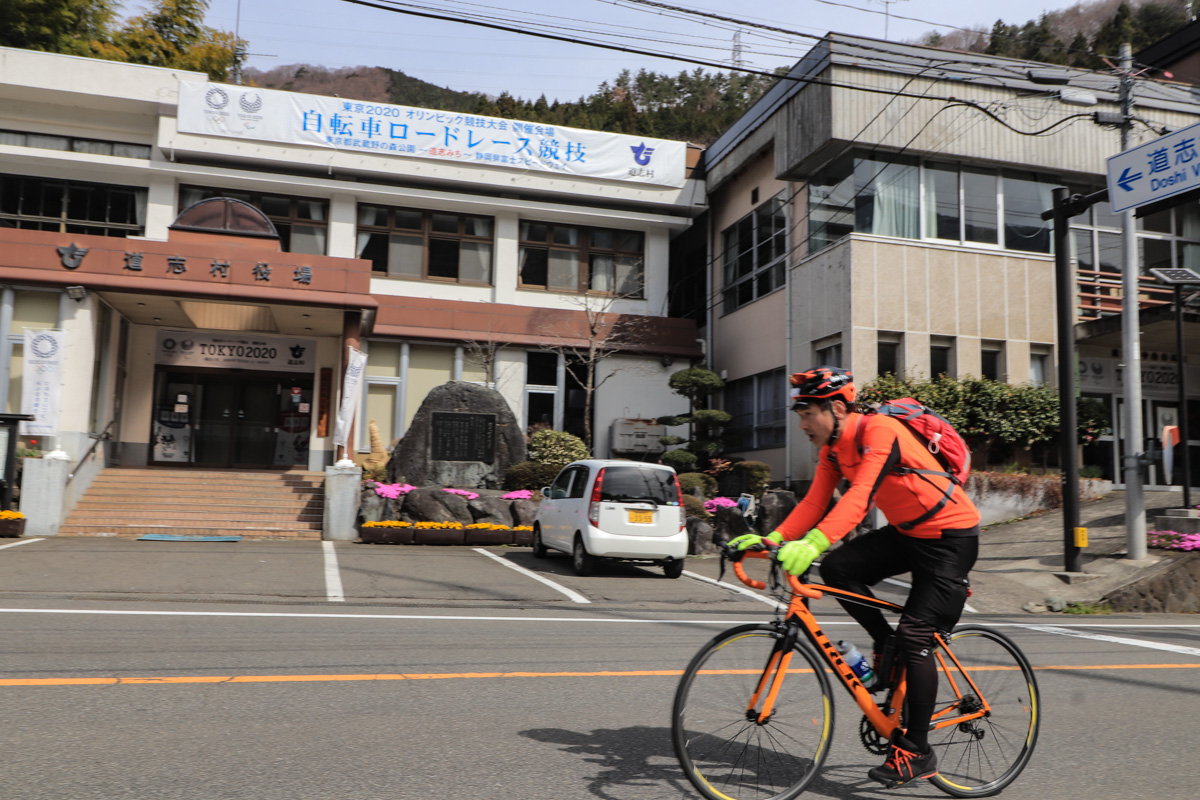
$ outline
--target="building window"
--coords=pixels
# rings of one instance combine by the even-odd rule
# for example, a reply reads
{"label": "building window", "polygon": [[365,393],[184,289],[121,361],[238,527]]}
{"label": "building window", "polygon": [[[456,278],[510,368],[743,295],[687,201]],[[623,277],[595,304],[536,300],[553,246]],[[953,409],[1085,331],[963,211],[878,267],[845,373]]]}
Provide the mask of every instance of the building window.
{"label": "building window", "polygon": [[953,340],[935,337],[931,339],[930,354],[930,374],[933,379],[944,375],[954,377],[953,350]]}
{"label": "building window", "polygon": [[1050,355],[1048,351],[1032,350],[1030,357],[1030,383],[1041,386],[1049,384]]}
{"label": "building window", "polygon": [[144,234],[147,189],[9,175],[0,175],[0,226],[67,233],[120,237]]}
{"label": "building window", "polygon": [[214,197],[227,197],[243,201],[258,209],[271,220],[280,236],[281,248],[286,252],[325,255],[328,226],[328,200],[185,186],[180,188],[180,210],[186,209],[197,202]]}
{"label": "building window", "polygon": [[997,381],[1001,380],[1004,373],[1003,355],[1004,346],[1002,342],[983,342],[981,348],[981,378]]}
{"label": "building window", "polygon": [[724,301],[724,312],[728,313],[782,287],[786,278],[787,230],[786,204],[782,193],[766,202],[723,232],[722,237]]}
{"label": "building window", "polygon": [[856,154],[840,158],[819,172],[809,184],[809,253],[815,252],[852,232],[907,238],[934,239],[1050,254],[1052,241],[1050,223],[1041,219],[1041,213],[1051,206],[1051,188],[1061,184],[1055,177],[1020,171],[1001,171],[940,162],[920,163],[912,157]]}
{"label": "building window", "polygon": [[644,272],[644,234],[636,231],[594,228],[527,221],[522,221],[519,228],[520,244],[520,262],[519,283],[521,288],[573,293],[588,292],[639,298],[643,296]]}
{"label": "building window", "polygon": [[561,420],[559,360],[557,353],[537,351],[528,351],[526,356],[526,431],[530,435],[538,430],[547,428],[557,429]]}
{"label": "building window", "polygon": [[[1110,203],[1098,203],[1086,213],[1073,218],[1071,234],[1072,258],[1076,260],[1079,283],[1079,313],[1081,318],[1093,318],[1122,312],[1123,277],[1122,220],[1120,215],[1112,213]],[[1186,203],[1137,218],[1137,256],[1142,285],[1142,299],[1167,301],[1170,291],[1148,277],[1150,269],[1172,267],[1200,268],[1200,204]],[[1083,186],[1079,191],[1086,194],[1089,190]]]}
{"label": "building window", "polygon": [[726,410],[732,418],[726,429],[726,440],[730,450],[750,450],[781,447],[785,445],[785,428],[787,413],[787,388],[784,368],[780,368],[726,383],[725,392]]}
{"label": "building window", "polygon": [[877,336],[877,375],[902,375],[900,350],[901,334],[880,332]]}
{"label": "building window", "polygon": [[485,285],[491,284],[494,223],[491,217],[368,205],[359,205],[357,257],[371,260],[373,272],[397,278]]}
{"label": "building window", "polygon": [[146,160],[150,158],[152,148],[148,145],[144,145],[76,137],[26,133],[14,131],[0,130],[0,145],[29,147],[103,155]]}
{"label": "building window", "polygon": [[816,357],[816,361],[819,366],[842,367],[842,344],[839,342],[824,344],[818,346],[815,351]]}

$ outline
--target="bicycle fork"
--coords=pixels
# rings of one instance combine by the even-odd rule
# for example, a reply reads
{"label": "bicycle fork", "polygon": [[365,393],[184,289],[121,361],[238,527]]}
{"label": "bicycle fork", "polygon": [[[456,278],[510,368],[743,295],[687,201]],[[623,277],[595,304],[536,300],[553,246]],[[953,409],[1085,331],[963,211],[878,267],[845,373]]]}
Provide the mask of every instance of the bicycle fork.
{"label": "bicycle fork", "polygon": [[798,636],[798,628],[794,625],[787,625],[772,651],[746,709],[746,718],[758,725],[766,725],[772,714],[775,701],[791,661]]}

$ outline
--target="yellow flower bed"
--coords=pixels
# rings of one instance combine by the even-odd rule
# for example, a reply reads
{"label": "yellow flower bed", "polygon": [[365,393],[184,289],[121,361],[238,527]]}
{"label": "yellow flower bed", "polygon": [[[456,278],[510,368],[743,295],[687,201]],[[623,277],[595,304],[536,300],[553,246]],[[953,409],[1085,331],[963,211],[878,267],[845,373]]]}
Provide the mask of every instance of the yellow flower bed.
{"label": "yellow flower bed", "polygon": [[0,520],[8,520],[23,519],[24,517],[23,512],[7,510],[5,511],[0,511]]}
{"label": "yellow flower bed", "polygon": [[522,532],[527,532],[533,529],[529,526],[518,526],[514,527],[485,523],[476,523],[464,526],[461,522],[419,522],[415,523],[404,521],[389,520],[376,522],[370,521],[362,523],[362,528],[392,528],[422,530],[472,530],[497,531],[512,530]]}

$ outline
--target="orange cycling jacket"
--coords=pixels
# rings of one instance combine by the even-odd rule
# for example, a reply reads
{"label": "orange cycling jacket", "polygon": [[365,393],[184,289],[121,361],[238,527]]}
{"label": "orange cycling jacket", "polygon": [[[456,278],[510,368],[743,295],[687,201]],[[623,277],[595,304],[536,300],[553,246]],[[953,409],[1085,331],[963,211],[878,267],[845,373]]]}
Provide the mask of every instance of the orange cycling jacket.
{"label": "orange cycling jacket", "polygon": [[[842,538],[859,524],[874,502],[891,524],[896,525],[917,519],[941,502],[950,479],[939,475],[895,474],[891,471],[898,466],[916,469],[945,471],[934,455],[899,421],[887,416],[852,413],[843,421],[841,434],[833,446],[825,445],[820,449],[819,462],[813,484],[803,499],[777,529],[787,541],[801,538],[815,526],[833,543]],[[961,486],[955,486],[949,500],[939,512],[901,533],[917,538],[941,539],[944,532],[966,532],[979,524],[980,514]],[[826,510],[838,483],[844,476],[852,484],[827,515]],[[862,455],[858,451],[858,427],[865,424],[866,428],[861,438]]]}

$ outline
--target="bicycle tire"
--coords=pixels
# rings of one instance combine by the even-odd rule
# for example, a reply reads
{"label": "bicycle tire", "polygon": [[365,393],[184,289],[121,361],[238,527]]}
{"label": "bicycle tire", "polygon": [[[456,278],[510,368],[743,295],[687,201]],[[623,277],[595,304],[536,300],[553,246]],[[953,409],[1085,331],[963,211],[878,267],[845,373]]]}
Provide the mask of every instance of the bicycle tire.
{"label": "bicycle tire", "polygon": [[730,629],[714,637],[692,658],[677,688],[672,713],[672,738],[677,758],[692,785],[708,800],[789,800],[800,794],[816,776],[828,753],[833,734],[834,706],[825,666],[807,644],[797,641],[788,671],[768,720],[761,724],[749,719],[747,706],[782,632],[767,624],[751,624]]}
{"label": "bicycle tire", "polygon": [[[987,797],[998,793],[1015,780],[1027,764],[1035,747],[1040,726],[1041,702],[1036,680],[1029,661],[1013,641],[997,631],[979,625],[966,625],[955,628],[948,640],[949,646],[990,706],[990,713],[983,718],[930,732],[929,740],[938,758],[938,775],[930,780],[942,791],[959,798]],[[937,709],[956,701],[953,689],[943,672],[939,677]],[[960,674],[947,657],[947,663],[960,687],[966,686]]]}

